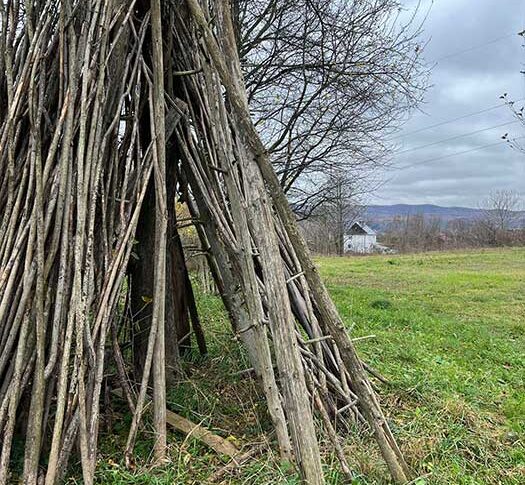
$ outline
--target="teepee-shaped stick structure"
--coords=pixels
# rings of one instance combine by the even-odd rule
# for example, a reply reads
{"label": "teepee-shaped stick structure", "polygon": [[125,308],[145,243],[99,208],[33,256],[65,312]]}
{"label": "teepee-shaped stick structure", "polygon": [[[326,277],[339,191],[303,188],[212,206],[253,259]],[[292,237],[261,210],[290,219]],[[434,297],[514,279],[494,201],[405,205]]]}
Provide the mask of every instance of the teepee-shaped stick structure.
{"label": "teepee-shaped stick structure", "polygon": [[[155,458],[162,460],[166,451],[166,382],[178,373],[179,353],[191,322],[200,349],[206,351],[190,281],[177,233],[175,198],[185,201],[235,332],[245,347],[266,397],[282,457],[295,461],[306,484],[324,483],[314,419],[317,412],[347,474],[350,474],[334,423],[367,425],[373,432],[392,476],[397,482],[407,481],[408,469],[386,422],[365,369],[319,276],[250,115],[239,63],[228,0],[41,1],[1,3],[0,97],[0,485],[9,481],[14,436],[24,437],[24,483],[56,484],[64,474],[75,443],[78,443],[85,484],[93,483],[105,369],[113,364],[133,417],[125,456],[130,461],[150,384],[156,431]],[[137,333],[134,323],[122,317],[122,307],[150,304],[151,314]],[[121,351],[122,339],[131,340],[134,356]],[[151,295],[140,304],[140,295],[150,287]]]}

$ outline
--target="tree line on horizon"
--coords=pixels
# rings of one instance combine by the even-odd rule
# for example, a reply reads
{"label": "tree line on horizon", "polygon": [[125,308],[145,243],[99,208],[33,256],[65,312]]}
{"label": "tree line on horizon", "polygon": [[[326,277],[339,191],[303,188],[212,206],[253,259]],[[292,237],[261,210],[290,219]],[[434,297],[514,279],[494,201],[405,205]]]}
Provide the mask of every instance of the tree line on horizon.
{"label": "tree line on horizon", "polygon": [[[518,246],[525,245],[525,215],[523,211],[523,202],[517,192],[509,190],[497,190],[492,192],[480,204],[479,214],[472,218],[458,218],[447,222],[442,217],[433,215],[429,216],[421,212],[403,215],[396,215],[378,231],[378,239],[380,243],[400,252],[419,252],[424,251],[489,247]],[[319,211],[307,220],[300,223],[312,251],[318,254],[335,255],[343,255],[344,236],[355,219],[363,218],[373,227],[377,227],[374,220],[366,217],[366,207],[339,200],[338,204],[333,203],[329,211]]]}

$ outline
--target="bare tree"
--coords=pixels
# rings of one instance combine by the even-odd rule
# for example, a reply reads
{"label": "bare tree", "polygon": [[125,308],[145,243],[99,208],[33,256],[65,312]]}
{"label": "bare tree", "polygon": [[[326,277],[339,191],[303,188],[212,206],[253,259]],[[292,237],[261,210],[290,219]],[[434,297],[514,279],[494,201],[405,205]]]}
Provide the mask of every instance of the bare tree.
{"label": "bare tree", "polygon": [[443,249],[446,239],[442,231],[443,224],[441,219],[437,217],[426,218],[423,213],[417,213],[395,218],[388,226],[383,236],[382,241],[398,250],[403,252],[426,251]]}
{"label": "bare tree", "polygon": [[354,186],[351,179],[346,172],[339,170],[334,170],[328,177],[328,183],[326,189],[327,196],[326,202],[321,208],[332,215],[336,244],[336,250],[338,255],[342,256],[344,253],[344,237],[350,225],[356,218],[358,214],[362,211],[363,207],[358,201],[358,194],[355,193]]}
{"label": "bare tree", "polygon": [[488,195],[481,205],[483,212],[479,222],[481,227],[485,232],[488,244],[493,245],[497,245],[504,244],[508,239],[508,232],[514,228],[520,216],[519,210],[521,205],[521,201],[518,193],[511,190],[495,190]]}
{"label": "bare tree", "polygon": [[[525,130],[525,106],[522,104],[516,104],[516,101],[508,99],[508,93],[505,93],[499,97],[503,99],[516,119],[521,123]],[[522,141],[525,136],[513,137],[509,137],[509,133],[505,133],[502,137],[503,140],[507,141],[510,147],[521,152],[525,155],[525,146]],[[522,47],[525,48],[525,30],[524,30],[516,34],[521,37],[523,42]],[[523,68],[520,72],[525,77],[525,65],[524,63]]]}
{"label": "bare tree", "polygon": [[302,220],[302,226],[305,233],[309,235],[311,249],[319,253],[344,255],[344,237],[352,222],[363,212],[365,207],[362,203],[360,194],[355,187],[355,180],[344,171],[340,169],[334,168],[326,176],[326,182],[319,187],[315,202],[305,207],[296,207],[296,212]]}
{"label": "bare tree", "polygon": [[520,211],[521,201],[518,193],[508,190],[496,190],[488,195],[486,199],[480,204],[481,208],[476,218],[451,220],[447,223],[439,218],[433,217],[426,217],[422,214],[409,214],[395,218],[386,228],[382,237],[382,242],[404,252],[450,249],[472,248],[492,246],[515,245],[523,245],[525,233],[525,213]]}
{"label": "bare tree", "polygon": [[327,189],[328,174],[334,166],[345,170],[347,179],[353,179],[353,187],[364,186],[371,173],[387,161],[391,149],[385,136],[396,129],[409,112],[420,102],[426,86],[426,70],[421,60],[421,47],[417,40],[421,31],[413,15],[407,22],[402,22],[401,3],[397,0],[358,0],[339,2],[320,0],[235,0],[234,11],[237,22],[237,39],[252,117],[269,152],[283,188],[294,205],[304,211],[310,205],[317,206],[323,198],[321,194]]}

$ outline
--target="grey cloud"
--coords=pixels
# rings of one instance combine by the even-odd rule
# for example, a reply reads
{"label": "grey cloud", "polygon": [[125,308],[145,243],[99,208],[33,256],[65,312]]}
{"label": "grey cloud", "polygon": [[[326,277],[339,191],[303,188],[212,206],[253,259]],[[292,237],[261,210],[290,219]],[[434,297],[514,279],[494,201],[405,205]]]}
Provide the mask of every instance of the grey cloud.
{"label": "grey cloud", "polygon": [[[525,53],[521,38],[515,35],[525,28],[525,2],[521,0],[436,0],[425,25],[425,36],[430,39],[424,55],[431,66],[436,61],[431,80],[433,86],[427,94],[426,103],[411,118],[395,140],[398,150],[392,161],[394,166],[415,166],[401,170],[387,170],[382,175],[385,182],[371,202],[386,203],[434,203],[444,205],[464,205],[476,207],[488,191],[495,189],[513,189],[525,196],[525,155],[512,150],[506,143],[427,163],[421,162],[499,142],[505,132],[511,137],[525,136],[525,127],[518,124],[512,124],[416,150],[414,148],[514,120],[508,108],[503,107],[432,129],[410,134],[415,130],[466,114],[475,112],[501,103],[499,96],[506,91],[510,99],[525,98],[525,77],[518,72],[524,69]],[[461,54],[450,55],[504,36],[508,36],[501,40]],[[422,4],[423,11],[431,3],[427,1]],[[405,2],[409,9],[415,2]]]}

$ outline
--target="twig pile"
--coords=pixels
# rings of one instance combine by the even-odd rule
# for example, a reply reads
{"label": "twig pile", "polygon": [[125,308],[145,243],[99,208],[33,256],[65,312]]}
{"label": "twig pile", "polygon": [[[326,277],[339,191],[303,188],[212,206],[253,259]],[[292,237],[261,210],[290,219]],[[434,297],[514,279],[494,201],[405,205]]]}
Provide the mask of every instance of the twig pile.
{"label": "twig pile", "polygon": [[[336,422],[364,422],[372,429],[394,479],[404,482],[408,469],[385,420],[363,366],[318,275],[249,115],[227,0],[211,1],[205,9],[197,1],[119,0],[89,2],[44,0],[33,2],[1,2],[0,63],[0,98],[8,101],[0,106],[0,441],[0,484],[8,482],[13,436],[25,436],[23,479],[27,483],[55,484],[63,476],[74,444],[78,442],[85,484],[94,483],[101,395],[106,367],[114,364],[133,417],[126,453],[129,461],[152,377],[156,458],[162,460],[166,445],[165,363],[173,356],[165,351],[177,337],[165,329],[170,237],[176,237],[173,190],[188,204],[217,286],[230,315],[234,331],[245,346],[265,393],[282,456],[296,461],[306,483],[324,483],[312,409],[317,409],[346,473],[351,473],[336,437]],[[119,344],[134,329],[127,319],[118,317],[131,289],[126,277],[146,194],[153,194],[154,236],[152,313],[147,332],[147,349],[139,372]],[[179,283],[189,297],[189,311],[197,321],[187,280]],[[198,324],[193,329],[203,347]]]}

